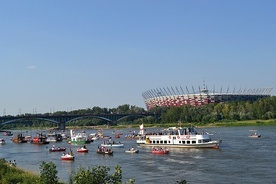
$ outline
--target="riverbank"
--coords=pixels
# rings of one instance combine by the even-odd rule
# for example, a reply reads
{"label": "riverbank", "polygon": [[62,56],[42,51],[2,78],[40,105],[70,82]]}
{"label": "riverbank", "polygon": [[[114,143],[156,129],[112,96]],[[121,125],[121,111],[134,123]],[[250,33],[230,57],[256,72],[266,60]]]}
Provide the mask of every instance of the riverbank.
{"label": "riverbank", "polygon": [[6,161],[5,159],[1,158],[0,161],[0,170],[1,174],[0,179],[0,183],[23,183],[21,184],[28,183],[38,183],[39,179],[39,175],[37,175],[31,172],[18,168],[14,165]]}
{"label": "riverbank", "polygon": [[[144,127],[149,128],[170,127],[188,127],[192,126],[200,128],[215,127],[228,127],[249,126],[276,126],[276,120],[248,120],[246,121],[224,121],[212,123],[166,123],[152,124],[144,123]],[[82,130],[89,129],[99,130],[112,129],[136,128],[140,129],[139,128],[140,124],[119,124],[121,125],[110,126],[112,125],[107,125],[87,126],[67,126],[66,128],[67,130],[74,129]],[[54,131],[55,129],[56,128],[48,127],[28,127],[28,130],[50,130]]]}
{"label": "riverbank", "polygon": [[[199,127],[222,127],[249,126],[276,126],[276,120],[250,120],[246,121],[226,121],[211,123],[206,123],[208,124],[202,123],[171,123],[153,124],[145,124],[144,122],[144,127],[150,128],[167,127],[186,127],[193,126],[201,128]],[[114,129],[133,128],[139,128],[140,125],[135,125],[137,124],[133,125],[125,125],[109,126],[109,129]]]}

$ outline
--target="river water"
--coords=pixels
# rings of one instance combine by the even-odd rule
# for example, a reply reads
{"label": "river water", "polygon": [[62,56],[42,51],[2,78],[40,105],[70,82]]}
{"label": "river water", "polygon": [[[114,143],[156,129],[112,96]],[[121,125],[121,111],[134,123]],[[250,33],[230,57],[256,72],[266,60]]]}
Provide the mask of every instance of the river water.
{"label": "river water", "polygon": [[[149,183],[171,184],[184,179],[189,183],[197,184],[208,183],[228,184],[245,183],[261,183],[272,184],[276,183],[276,126],[266,126],[262,127],[221,127],[197,129],[198,131],[207,131],[214,134],[212,139],[221,139],[222,143],[220,149],[211,149],[171,148],[169,155],[156,155],[152,154],[149,148],[137,148],[141,151],[137,154],[128,154],[124,151],[132,146],[136,147],[136,140],[127,140],[123,136],[135,130],[137,133],[139,129],[126,129],[120,130],[124,135],[115,141],[125,142],[125,147],[114,149],[114,156],[96,154],[97,146],[102,143],[102,140],[95,141],[87,145],[89,152],[85,154],[76,152],[78,146],[68,145],[65,141],[54,143],[47,145],[34,145],[29,143],[21,144],[14,143],[6,136],[0,136],[6,139],[6,144],[0,146],[0,158],[4,158],[7,160],[16,160],[19,167],[39,174],[39,164],[43,161],[47,162],[51,161],[57,166],[58,176],[61,181],[68,183],[71,172],[77,171],[78,167],[91,168],[99,165],[108,166],[113,174],[116,165],[120,165],[123,173],[123,183],[130,178],[135,178],[135,183],[140,184]],[[57,152],[51,153],[47,150],[54,144],[57,146],[71,148],[75,154],[75,161],[63,161],[60,159],[61,153]],[[263,136],[260,138],[249,138],[248,135],[252,129],[256,130]],[[112,135],[112,130],[103,130],[104,135]],[[96,133],[96,130],[88,129],[85,133]],[[30,131],[22,133],[28,135]],[[12,131],[15,136],[17,131]],[[148,131],[154,131],[154,129],[148,129]]]}

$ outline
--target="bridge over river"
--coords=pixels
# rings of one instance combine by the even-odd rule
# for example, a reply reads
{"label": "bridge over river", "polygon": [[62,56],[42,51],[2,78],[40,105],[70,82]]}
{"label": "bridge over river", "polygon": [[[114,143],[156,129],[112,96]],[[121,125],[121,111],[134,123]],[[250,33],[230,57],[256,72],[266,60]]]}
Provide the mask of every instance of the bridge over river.
{"label": "bridge over river", "polygon": [[59,129],[64,130],[65,130],[65,127],[66,123],[77,120],[82,119],[93,118],[100,119],[105,121],[110,125],[116,125],[118,121],[130,117],[138,117],[136,118],[143,117],[152,116],[156,119],[157,119],[161,118],[159,114],[149,113],[140,113],[136,114],[132,113],[133,114],[103,114],[83,115],[38,115],[18,116],[4,116],[0,117],[0,128],[7,124],[13,123],[21,121],[41,120],[50,122],[55,123],[56,123]]}

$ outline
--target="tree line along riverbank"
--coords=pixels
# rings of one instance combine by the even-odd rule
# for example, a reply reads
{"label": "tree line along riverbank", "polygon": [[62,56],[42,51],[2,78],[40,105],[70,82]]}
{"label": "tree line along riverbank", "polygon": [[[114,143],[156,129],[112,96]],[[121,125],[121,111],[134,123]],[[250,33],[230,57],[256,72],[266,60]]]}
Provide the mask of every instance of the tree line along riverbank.
{"label": "tree line along riverbank", "polygon": [[[126,104],[112,109],[96,107],[76,110],[68,112],[64,111],[59,111],[52,114],[42,114],[46,116],[57,115],[55,116],[72,115],[91,115],[123,113],[128,114],[139,114],[148,113],[155,114],[155,116],[149,116],[145,117],[137,116],[129,116],[122,119],[117,122],[115,127],[138,127],[142,122],[147,127],[156,127],[160,126],[164,127],[169,126],[182,126],[187,124],[191,124],[195,126],[249,126],[270,125],[274,125],[276,117],[276,96],[263,98],[253,102],[247,101],[236,101],[214,104],[210,104],[199,106],[184,105],[179,107],[156,107],[147,111],[140,107],[133,106]],[[95,118],[87,118],[83,119],[80,119],[66,123],[66,127],[85,127],[102,129],[107,128],[112,128],[106,120]],[[41,120],[32,119],[27,122],[23,122],[24,120],[20,122],[14,122],[10,124],[5,124],[5,129],[16,129],[38,127],[44,128],[47,127],[56,128],[57,124]],[[28,117],[28,114],[24,115]]]}

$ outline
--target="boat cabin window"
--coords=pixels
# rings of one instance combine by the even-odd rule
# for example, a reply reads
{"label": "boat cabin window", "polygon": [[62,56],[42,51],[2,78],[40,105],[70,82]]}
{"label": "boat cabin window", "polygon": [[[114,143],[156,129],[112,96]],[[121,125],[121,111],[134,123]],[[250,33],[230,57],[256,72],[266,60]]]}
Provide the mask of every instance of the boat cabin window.
{"label": "boat cabin window", "polygon": [[163,144],[163,141],[161,139],[160,144]]}
{"label": "boat cabin window", "polygon": [[167,142],[168,141],[164,140],[164,144],[167,144]]}
{"label": "boat cabin window", "polygon": [[192,144],[196,144],[196,141],[192,141]]}
{"label": "boat cabin window", "polygon": [[207,139],[204,139],[203,142],[209,142],[211,140]]}
{"label": "boat cabin window", "polygon": [[198,140],[198,143],[202,143],[203,141],[202,140]]}
{"label": "boat cabin window", "polygon": [[187,144],[190,144],[190,141],[187,141]]}
{"label": "boat cabin window", "polygon": [[185,141],[182,141],[182,144],[185,144]]}
{"label": "boat cabin window", "polygon": [[159,141],[156,141],[157,144],[159,144]]}

